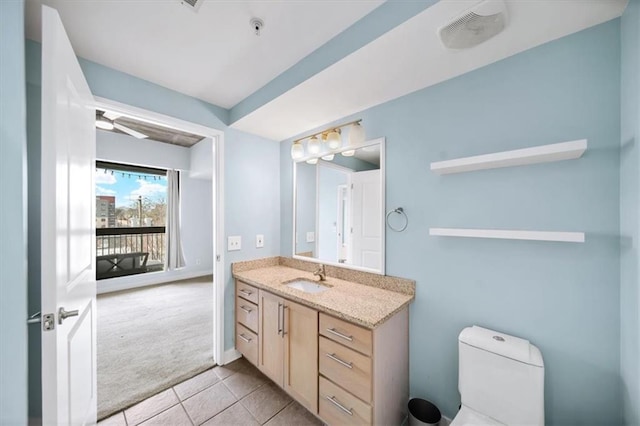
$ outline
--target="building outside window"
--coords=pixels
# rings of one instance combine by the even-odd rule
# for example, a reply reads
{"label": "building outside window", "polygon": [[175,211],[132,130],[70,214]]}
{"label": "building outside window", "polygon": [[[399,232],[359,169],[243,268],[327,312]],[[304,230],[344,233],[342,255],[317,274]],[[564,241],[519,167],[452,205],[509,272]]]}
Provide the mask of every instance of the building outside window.
{"label": "building outside window", "polygon": [[96,194],[96,241],[97,257],[96,278],[100,279],[165,270],[165,247],[167,195],[167,187],[166,170],[122,164],[97,161],[96,166],[95,190]]}

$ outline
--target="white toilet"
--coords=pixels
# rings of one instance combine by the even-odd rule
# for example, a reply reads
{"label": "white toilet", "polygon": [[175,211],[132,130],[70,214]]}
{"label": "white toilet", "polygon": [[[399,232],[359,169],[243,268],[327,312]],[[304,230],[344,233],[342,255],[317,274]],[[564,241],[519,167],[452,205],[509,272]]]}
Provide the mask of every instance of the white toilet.
{"label": "white toilet", "polygon": [[544,366],[541,351],[527,340],[515,337],[480,327],[475,326],[466,328],[459,334],[459,391],[461,395],[461,409],[452,421],[451,426],[480,425],[544,425]]}

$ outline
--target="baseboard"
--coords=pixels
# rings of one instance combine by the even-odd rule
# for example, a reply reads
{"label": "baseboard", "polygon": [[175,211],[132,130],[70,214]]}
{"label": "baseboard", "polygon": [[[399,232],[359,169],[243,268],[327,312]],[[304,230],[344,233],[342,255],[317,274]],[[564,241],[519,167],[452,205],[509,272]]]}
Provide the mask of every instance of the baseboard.
{"label": "baseboard", "polygon": [[223,359],[224,357],[223,362],[218,362],[219,365],[225,365],[240,358],[242,356],[241,353],[234,348],[233,348],[224,352]]}
{"label": "baseboard", "polygon": [[439,426],[449,426],[451,423],[452,421],[453,420],[445,416],[442,416]]}
{"label": "baseboard", "polygon": [[161,284],[173,281],[194,278],[213,274],[212,270],[179,270],[175,271],[153,272],[148,273],[102,280],[97,282],[97,294],[102,294]]}

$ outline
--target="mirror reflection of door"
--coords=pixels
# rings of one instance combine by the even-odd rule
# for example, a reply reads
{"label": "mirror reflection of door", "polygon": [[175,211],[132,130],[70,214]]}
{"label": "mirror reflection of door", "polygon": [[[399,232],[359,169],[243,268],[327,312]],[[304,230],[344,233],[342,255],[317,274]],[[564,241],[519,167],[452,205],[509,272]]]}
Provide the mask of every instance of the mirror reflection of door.
{"label": "mirror reflection of door", "polygon": [[348,185],[338,185],[338,194],[337,229],[338,237],[337,239],[338,263],[348,263],[350,254],[349,250],[350,244],[349,244],[351,232],[350,221],[350,211],[349,207],[350,203],[350,193]]}
{"label": "mirror reflection of door", "polygon": [[351,230],[352,254],[351,263],[355,265],[373,269],[380,269],[382,260],[381,229],[379,225],[382,218],[382,202],[380,188],[380,169],[353,173],[351,176],[352,188],[351,204],[353,209],[351,214],[353,226]]}

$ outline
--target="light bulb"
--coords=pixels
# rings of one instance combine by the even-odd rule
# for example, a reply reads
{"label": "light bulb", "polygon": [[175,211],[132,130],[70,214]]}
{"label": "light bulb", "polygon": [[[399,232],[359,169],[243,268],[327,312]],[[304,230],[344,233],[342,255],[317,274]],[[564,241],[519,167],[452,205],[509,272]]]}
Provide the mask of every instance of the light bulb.
{"label": "light bulb", "polygon": [[330,154],[328,155],[322,156],[322,159],[326,161],[332,161],[334,159],[335,155],[334,154]]}
{"label": "light bulb", "polygon": [[326,141],[329,148],[329,149],[333,150],[337,149],[341,147],[342,143],[341,137],[337,130],[333,129],[327,136],[327,140]]}
{"label": "light bulb", "polygon": [[354,146],[359,145],[365,142],[366,138],[364,129],[359,123],[355,123],[350,127],[349,136],[349,145]]}
{"label": "light bulb", "polygon": [[355,150],[349,150],[341,153],[342,155],[346,157],[350,157],[355,155]]}
{"label": "light bulb", "polygon": [[309,140],[307,144],[307,149],[309,154],[317,154],[320,152],[321,146],[320,142],[316,136],[312,136]]}
{"label": "light bulb", "polygon": [[293,143],[291,149],[291,155],[292,159],[299,159],[303,157],[304,155],[304,148],[302,144],[298,141]]}
{"label": "light bulb", "polygon": [[306,161],[307,164],[313,164],[311,165],[317,164],[318,160],[317,158],[313,158]]}

